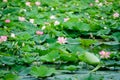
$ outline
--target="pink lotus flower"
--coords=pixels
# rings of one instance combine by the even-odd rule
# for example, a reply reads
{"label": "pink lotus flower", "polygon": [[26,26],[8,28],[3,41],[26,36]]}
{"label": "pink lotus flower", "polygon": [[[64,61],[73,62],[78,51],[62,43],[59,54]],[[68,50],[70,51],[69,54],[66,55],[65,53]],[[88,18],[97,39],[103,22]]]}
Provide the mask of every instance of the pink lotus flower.
{"label": "pink lotus flower", "polygon": [[110,52],[100,51],[99,53],[102,59],[103,58],[109,58],[110,56]]}
{"label": "pink lotus flower", "polygon": [[55,10],[53,9],[55,8],[51,8],[51,11]]}
{"label": "pink lotus flower", "polygon": [[18,17],[19,21],[25,21],[25,17]]}
{"label": "pink lotus flower", "polygon": [[6,41],[7,41],[7,36],[0,36],[0,43]]}
{"label": "pink lotus flower", "polygon": [[71,18],[64,18],[64,22],[66,22]]}
{"label": "pink lotus flower", "polygon": [[93,3],[88,4],[91,6],[93,6]]}
{"label": "pink lotus flower", "polygon": [[27,7],[28,5],[30,7],[31,6],[31,2],[27,2],[25,3]]}
{"label": "pink lotus flower", "polygon": [[14,38],[15,38],[15,34],[13,33],[11,33],[11,37]]}
{"label": "pink lotus flower", "polygon": [[5,22],[6,23],[10,23],[10,19],[6,19]]}
{"label": "pink lotus flower", "polygon": [[42,29],[43,31],[46,27],[47,26],[42,26],[41,30]]}
{"label": "pink lotus flower", "polygon": [[57,42],[61,44],[65,44],[67,42],[67,38],[62,37],[58,37],[57,41],[58,40]]}
{"label": "pink lotus flower", "polygon": [[41,3],[37,1],[36,3],[35,1],[36,6],[39,6]]}
{"label": "pink lotus flower", "polygon": [[24,9],[21,9],[21,12],[26,12],[28,10]]}
{"label": "pink lotus flower", "polygon": [[8,2],[8,0],[3,0],[3,2]]}
{"label": "pink lotus flower", "polygon": [[50,23],[48,22],[44,22],[44,24],[50,26]]}
{"label": "pink lotus flower", "polygon": [[36,31],[36,34],[38,35],[42,35],[45,34],[41,31]]}
{"label": "pink lotus flower", "polygon": [[32,23],[34,23],[34,19],[32,19],[28,20]]}
{"label": "pink lotus flower", "polygon": [[119,17],[119,13],[115,12],[113,15],[114,19],[115,18]]}
{"label": "pink lotus flower", "polygon": [[51,19],[56,19],[56,16],[55,15],[51,15],[50,18]]}
{"label": "pink lotus flower", "polygon": [[56,26],[60,24],[60,22],[59,21],[55,21],[54,24],[54,26]]}
{"label": "pink lotus flower", "polygon": [[99,3],[98,6],[101,7],[104,5],[101,3]]}
{"label": "pink lotus flower", "polygon": [[98,1],[100,0],[95,0],[96,3],[100,2]]}

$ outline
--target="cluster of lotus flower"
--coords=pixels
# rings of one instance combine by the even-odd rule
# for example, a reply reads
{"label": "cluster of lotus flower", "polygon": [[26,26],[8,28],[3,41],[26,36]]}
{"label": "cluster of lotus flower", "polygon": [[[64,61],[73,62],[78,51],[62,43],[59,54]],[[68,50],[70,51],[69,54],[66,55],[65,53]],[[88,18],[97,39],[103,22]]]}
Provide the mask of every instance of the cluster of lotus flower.
{"label": "cluster of lotus flower", "polygon": [[[103,6],[103,3],[98,0],[95,0],[95,4],[96,2],[97,6],[102,7]],[[120,16],[118,12],[114,12],[113,14],[113,18],[118,18]],[[105,3],[104,4],[112,4],[112,2],[108,2],[105,0]],[[93,3],[90,3],[91,8],[93,5],[94,7]]]}
{"label": "cluster of lotus flower", "polygon": [[[103,58],[109,58],[110,56],[110,52],[102,51],[99,52],[99,53],[102,59]],[[63,37],[58,37],[57,42],[57,43],[62,44],[68,43],[67,42],[67,38]],[[54,22],[54,26],[60,25],[60,23],[57,19],[56,21],[56,17],[55,15],[51,15],[50,18],[51,19],[55,20]],[[0,43],[7,41],[8,36],[4,35],[0,36]],[[113,18],[118,18],[119,17],[119,13],[118,12],[114,12],[113,14]],[[18,19],[20,21],[26,21],[25,17],[21,16],[19,16]],[[36,31],[36,35],[42,35],[45,33],[42,31]],[[26,2],[25,5],[29,7],[32,7],[31,2]],[[41,4],[41,2],[37,1],[34,3],[36,6],[40,6]],[[7,24],[8,24],[12,21],[10,19],[6,19],[4,22]],[[99,0],[95,0],[95,3],[98,3],[99,6],[102,6],[102,2],[101,4]],[[64,17],[64,22],[66,22],[71,18],[67,17],[65,19]],[[33,25],[34,23],[34,19],[29,19],[29,23],[30,21]],[[16,37],[14,33],[11,33],[11,37],[15,38]],[[8,2],[8,0],[3,0],[3,2]],[[94,6],[91,2],[90,5],[90,6]],[[43,26],[42,29],[45,29],[45,26]],[[54,10],[53,7],[52,10]],[[107,5],[107,2],[106,3]]]}
{"label": "cluster of lotus flower", "polygon": [[7,41],[7,36],[0,36],[0,43]]}
{"label": "cluster of lotus flower", "polygon": [[[99,52],[99,53],[101,57],[102,58],[106,58],[106,59],[110,57],[110,52],[102,51]],[[67,42],[67,38],[63,37],[58,37],[57,39],[57,43],[62,44],[68,43]],[[0,36],[0,43],[7,41],[7,36]],[[43,32],[41,31],[36,31],[36,34],[39,35],[43,35]],[[15,33],[14,35],[12,32],[11,37],[15,37]]]}

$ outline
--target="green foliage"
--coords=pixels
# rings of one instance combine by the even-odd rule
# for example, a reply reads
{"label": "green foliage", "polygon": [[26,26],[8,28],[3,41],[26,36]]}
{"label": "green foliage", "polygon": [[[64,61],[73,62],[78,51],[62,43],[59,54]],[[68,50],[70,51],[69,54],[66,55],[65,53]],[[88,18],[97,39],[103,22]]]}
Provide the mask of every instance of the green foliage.
{"label": "green foliage", "polygon": [[64,66],[63,69],[71,71],[76,71],[78,68],[79,67],[74,65],[70,65],[68,66]]}
{"label": "green foliage", "polygon": [[80,60],[85,62],[89,64],[95,65],[100,64],[100,59],[92,53],[88,52],[84,52],[83,54],[79,55],[79,58]]}
{"label": "green foliage", "polygon": [[57,61],[60,57],[61,56],[57,53],[59,52],[55,50],[53,51],[52,51],[49,53],[40,57],[40,61],[41,60],[44,62],[53,62]]}
{"label": "green foliage", "polygon": [[89,46],[94,44],[99,42],[97,40],[89,39],[82,39],[80,40],[81,44],[82,45],[86,47],[90,47]]}
{"label": "green foliage", "polygon": [[[45,64],[43,65],[54,66],[58,71],[58,76],[60,73],[59,69],[62,65],[66,66],[63,68],[67,71],[71,71],[78,70],[78,66],[84,69],[84,65],[79,65],[81,62],[89,64],[90,67],[101,63],[105,68],[109,68],[110,71],[113,66],[119,66],[120,56],[120,12],[119,8],[120,0],[100,0],[97,2],[94,0],[36,0],[0,0],[0,80],[19,80],[18,77],[22,75],[23,80],[25,80],[23,77],[27,76],[29,80],[35,80],[38,78],[43,78],[47,77],[48,78],[55,73],[55,69],[44,66],[39,66]],[[100,79],[91,74],[86,75],[79,79],[88,80],[95,80],[95,79],[99,80]],[[109,58],[102,58],[99,52],[101,51],[106,51],[110,52]],[[76,78],[68,78],[66,77],[61,80],[76,80]],[[59,40],[60,37],[64,37],[63,39]],[[36,78],[31,78],[32,75]],[[40,32],[41,33],[37,33],[37,31]],[[2,40],[2,36],[3,38],[5,40]],[[20,74],[21,75],[17,75],[17,73]]]}
{"label": "green foliage", "polygon": [[76,62],[78,59],[77,60],[77,55],[75,54],[70,53],[63,49],[61,49],[59,50],[60,54],[60,57],[62,61],[72,62]]}
{"label": "green foliage", "polygon": [[9,71],[0,70],[0,79],[3,80],[20,80],[20,78],[17,74],[9,72]]}
{"label": "green foliage", "polygon": [[19,76],[18,76],[15,74],[8,73],[10,74],[6,74],[4,77],[4,80],[20,80]]}
{"label": "green foliage", "polygon": [[33,66],[30,73],[31,75],[37,78],[38,76],[39,78],[42,77],[42,78],[50,76],[56,72],[57,71],[53,68],[49,68],[45,66],[39,66],[41,67]]}
{"label": "green foliage", "polygon": [[0,57],[0,62],[1,64],[10,65],[14,65],[15,63],[16,58],[12,56],[2,56],[4,57]]}

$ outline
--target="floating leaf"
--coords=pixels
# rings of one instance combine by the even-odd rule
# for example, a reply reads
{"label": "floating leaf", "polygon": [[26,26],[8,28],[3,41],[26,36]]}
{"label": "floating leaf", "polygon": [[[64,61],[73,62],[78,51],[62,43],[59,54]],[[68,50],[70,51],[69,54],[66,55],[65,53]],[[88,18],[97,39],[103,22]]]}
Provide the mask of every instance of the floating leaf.
{"label": "floating leaf", "polygon": [[63,69],[71,71],[74,71],[78,69],[78,67],[74,65],[70,65],[68,66],[64,66]]}
{"label": "floating leaf", "polygon": [[4,76],[4,80],[20,80],[19,76],[15,74],[9,73]]}
{"label": "floating leaf", "polygon": [[10,65],[14,65],[15,63],[15,59],[16,61],[15,57],[4,56],[0,58],[0,60],[3,64]]}
{"label": "floating leaf", "polygon": [[59,60],[60,54],[59,56],[58,51],[54,50],[55,51],[52,51],[49,53],[45,55],[40,57],[40,61],[41,60],[45,62],[55,62],[58,58]]}
{"label": "floating leaf", "polygon": [[33,66],[31,69],[31,70],[30,74],[35,77],[38,78],[38,77],[42,77],[42,78],[50,76],[56,72],[57,71],[53,68],[49,68],[45,66],[39,66],[41,67]]}

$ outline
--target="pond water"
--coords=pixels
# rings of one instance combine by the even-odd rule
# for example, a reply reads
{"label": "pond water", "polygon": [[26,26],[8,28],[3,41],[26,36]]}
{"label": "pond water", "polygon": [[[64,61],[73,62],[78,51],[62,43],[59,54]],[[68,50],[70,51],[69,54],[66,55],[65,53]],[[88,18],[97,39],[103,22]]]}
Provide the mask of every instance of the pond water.
{"label": "pond water", "polygon": [[120,70],[116,71],[99,71],[91,73],[88,73],[91,71],[85,70],[80,70],[72,73],[68,72],[70,71],[62,70],[57,71],[60,72],[58,74],[52,77],[48,77],[47,79],[38,79],[28,76],[22,78],[22,80],[120,80]]}

